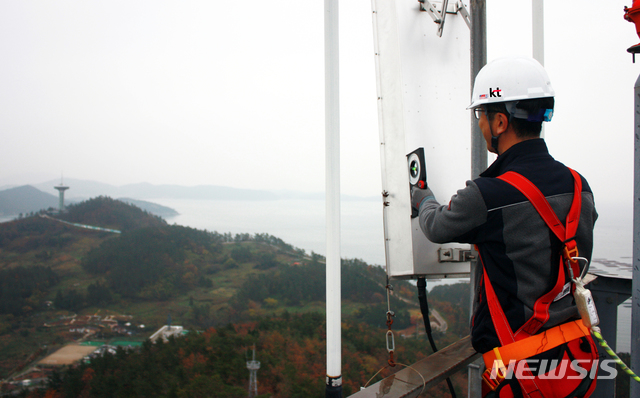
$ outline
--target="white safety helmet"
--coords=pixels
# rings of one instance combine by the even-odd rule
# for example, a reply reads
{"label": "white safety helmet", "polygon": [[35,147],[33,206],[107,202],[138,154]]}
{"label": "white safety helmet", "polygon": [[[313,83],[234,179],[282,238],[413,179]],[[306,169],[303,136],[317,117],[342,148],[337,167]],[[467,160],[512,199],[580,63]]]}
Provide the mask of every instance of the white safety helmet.
{"label": "white safety helmet", "polygon": [[[486,104],[508,102],[507,107],[511,113],[510,108],[515,110],[515,101],[538,98],[555,97],[555,92],[551,85],[549,77],[540,63],[534,59],[523,57],[506,57],[497,59],[485,65],[476,76],[471,103],[467,109],[473,109]],[[513,114],[517,118],[523,116]]]}

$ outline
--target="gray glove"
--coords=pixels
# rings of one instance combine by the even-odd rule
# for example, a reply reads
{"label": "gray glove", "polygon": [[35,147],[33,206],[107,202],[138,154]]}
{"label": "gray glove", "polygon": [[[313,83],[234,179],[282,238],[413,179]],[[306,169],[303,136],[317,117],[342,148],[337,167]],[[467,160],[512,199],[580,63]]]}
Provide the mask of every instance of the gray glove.
{"label": "gray glove", "polygon": [[435,198],[433,193],[430,188],[421,189],[416,186],[411,187],[411,200],[412,214],[417,214],[419,210],[421,202],[428,198]]}

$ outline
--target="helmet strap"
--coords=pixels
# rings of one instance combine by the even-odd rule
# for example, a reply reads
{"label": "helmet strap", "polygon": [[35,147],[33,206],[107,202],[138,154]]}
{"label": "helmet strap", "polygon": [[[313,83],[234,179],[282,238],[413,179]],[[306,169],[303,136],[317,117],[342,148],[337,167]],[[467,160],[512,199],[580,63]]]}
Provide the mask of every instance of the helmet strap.
{"label": "helmet strap", "polygon": [[[487,119],[491,136],[491,138],[490,142],[491,146],[495,151],[495,153],[499,155],[498,147],[500,134],[496,135],[494,135],[492,127],[492,120],[489,120],[489,116],[487,113]],[[507,128],[511,121],[511,115],[509,115],[507,119]],[[503,113],[501,112],[496,112],[499,113]]]}
{"label": "helmet strap", "polygon": [[494,148],[497,154],[499,154],[498,149],[498,140],[499,136],[493,136],[492,134],[491,140],[491,144],[492,148]]}
{"label": "helmet strap", "polygon": [[490,142],[491,146],[495,151],[496,154],[499,154],[498,149],[498,145],[499,135],[494,135],[492,129],[491,122],[489,122],[489,130],[491,135],[491,139]]}

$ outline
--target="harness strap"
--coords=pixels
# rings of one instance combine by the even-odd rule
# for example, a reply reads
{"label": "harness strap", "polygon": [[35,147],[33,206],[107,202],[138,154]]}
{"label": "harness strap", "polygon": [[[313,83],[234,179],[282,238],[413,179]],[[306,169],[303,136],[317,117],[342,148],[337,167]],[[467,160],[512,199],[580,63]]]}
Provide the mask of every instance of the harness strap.
{"label": "harness strap", "polygon": [[507,364],[511,361],[517,361],[531,357],[559,346],[563,344],[578,338],[590,336],[590,330],[583,324],[581,320],[575,320],[555,327],[543,332],[501,347],[497,347],[492,350],[482,355],[487,369],[492,369],[496,359],[501,359],[503,364]]}
{"label": "harness strap", "polygon": [[566,228],[562,224],[544,196],[538,188],[526,178],[516,172],[510,171],[505,173],[497,178],[506,182],[518,189],[529,200],[548,226],[561,242],[565,244],[566,250],[565,255],[570,256],[564,259],[570,262],[575,276],[579,274],[579,268],[577,261],[570,259],[577,256],[577,247],[574,239],[576,235],[580,217],[581,205],[582,180],[578,173],[572,169],[568,168],[574,179],[574,198],[570,209],[566,218]]}
{"label": "harness strap", "polygon": [[544,196],[536,186],[520,174],[511,171],[497,177],[513,186],[525,195],[551,230],[565,246],[560,262],[558,272],[558,279],[551,290],[536,300],[533,308],[534,314],[519,330],[513,333],[515,340],[534,335],[549,319],[549,307],[556,297],[562,292],[566,278],[562,258],[568,261],[575,276],[579,275],[580,270],[577,261],[570,259],[578,255],[577,248],[574,238],[576,234],[580,216],[582,183],[580,176],[573,170],[569,168],[574,178],[574,195],[571,207],[567,215],[566,228],[562,224]]}
{"label": "harness strap", "polygon": [[481,255],[479,257],[482,263],[483,273],[483,281],[485,288],[486,297],[492,320],[497,335],[501,345],[504,346],[515,341],[514,335],[506,317],[498,300],[487,273]]}
{"label": "harness strap", "polygon": [[[515,342],[520,341],[535,334],[549,318],[549,306],[562,290],[565,278],[563,259],[570,255],[569,262],[573,270],[575,262],[574,276],[579,268],[576,261],[571,261],[570,257],[577,257],[577,248],[574,238],[577,231],[581,207],[581,196],[582,186],[580,176],[573,170],[569,168],[574,178],[574,195],[571,207],[567,215],[566,226],[562,224],[544,196],[537,187],[526,178],[515,172],[509,172],[497,177],[513,186],[525,195],[552,231],[565,245],[565,250],[559,261],[558,279],[551,291],[545,294],[534,303],[534,315],[514,334],[495,293],[487,273],[486,268],[483,263],[483,278],[487,302],[495,329],[502,348]],[[543,396],[535,381],[529,377],[518,380],[525,397],[539,397]]]}
{"label": "harness strap", "polygon": [[[487,302],[496,333],[499,339],[501,346],[507,346],[515,342],[515,337],[499,302],[486,271],[486,268],[483,262],[483,275]],[[538,386],[532,377],[526,377],[518,380],[525,398],[534,398],[543,397]],[[483,379],[489,386],[494,391],[507,374],[502,369],[497,369],[499,376],[497,380],[491,380],[489,376],[493,369],[491,366],[483,374]],[[530,371],[528,369],[523,373],[528,376],[531,376]],[[488,351],[490,353],[495,351]]]}

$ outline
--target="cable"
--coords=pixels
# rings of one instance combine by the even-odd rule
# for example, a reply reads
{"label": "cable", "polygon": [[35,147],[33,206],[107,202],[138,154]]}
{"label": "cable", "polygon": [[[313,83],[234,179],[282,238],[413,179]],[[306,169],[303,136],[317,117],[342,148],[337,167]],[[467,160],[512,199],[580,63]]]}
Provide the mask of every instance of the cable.
{"label": "cable", "polygon": [[[418,396],[422,394],[423,393],[426,386],[426,380],[425,380],[423,375],[411,366],[396,362],[394,366],[397,365],[404,366],[414,371],[419,375],[423,382],[422,387],[422,389],[418,395]],[[388,365],[383,367],[370,378],[367,382],[363,388],[362,386],[363,389],[368,387],[369,383],[381,372],[386,369],[392,367]]]}
{"label": "cable", "polygon": [[598,343],[607,353],[622,369],[626,373],[630,375],[633,380],[640,383],[640,378],[628,367],[608,345],[601,334],[600,328],[598,327],[599,319],[590,291],[584,288],[583,279],[589,267],[589,260],[583,257],[571,257],[572,260],[577,262],[581,260],[584,264],[583,269],[578,279],[575,278],[571,267],[567,266],[571,279],[575,285],[574,297],[582,320],[585,326],[589,328],[594,337],[598,340]]}
{"label": "cable", "polygon": [[[425,277],[419,277],[417,280],[418,293],[418,297],[427,335],[429,341],[432,349],[434,353],[438,351],[436,347],[435,342],[432,335],[432,331],[429,319],[428,313],[429,313],[427,297],[426,292],[426,281]],[[453,385],[449,376],[446,380],[452,397],[456,398],[456,396]]]}
{"label": "cable", "polygon": [[640,382],[640,377],[638,376],[630,369],[627,366],[618,356],[608,345],[601,334],[600,330],[597,326],[593,326],[591,329],[592,334],[595,336],[598,341],[599,345],[603,347],[609,356],[611,356],[615,361],[622,369],[623,371],[631,376],[631,378],[637,382]]}

